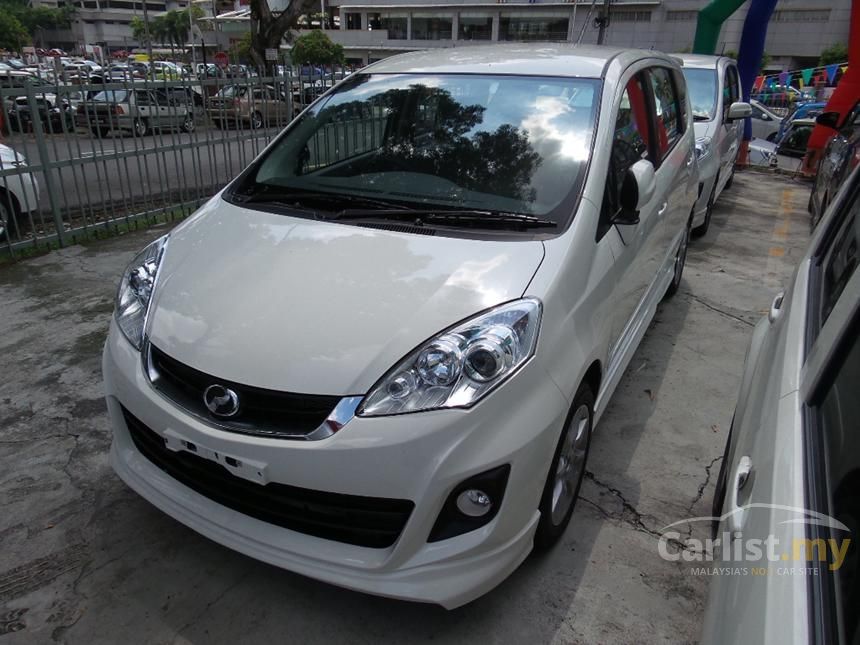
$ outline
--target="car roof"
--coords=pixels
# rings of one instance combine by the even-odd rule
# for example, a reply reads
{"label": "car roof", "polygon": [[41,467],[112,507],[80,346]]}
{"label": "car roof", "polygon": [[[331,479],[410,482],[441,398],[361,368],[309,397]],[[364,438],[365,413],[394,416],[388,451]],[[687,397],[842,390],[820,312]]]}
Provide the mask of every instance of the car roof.
{"label": "car roof", "polygon": [[732,61],[733,59],[725,56],[721,56],[681,53],[670,54],[676,58],[686,67],[698,69],[716,69],[721,60]]}
{"label": "car roof", "polygon": [[616,58],[628,59],[630,63],[642,58],[660,58],[671,61],[667,56],[656,51],[588,45],[541,43],[486,45],[416,51],[386,58],[369,66],[363,70],[378,73],[458,73],[513,74],[535,76],[579,77],[602,78],[609,63]]}

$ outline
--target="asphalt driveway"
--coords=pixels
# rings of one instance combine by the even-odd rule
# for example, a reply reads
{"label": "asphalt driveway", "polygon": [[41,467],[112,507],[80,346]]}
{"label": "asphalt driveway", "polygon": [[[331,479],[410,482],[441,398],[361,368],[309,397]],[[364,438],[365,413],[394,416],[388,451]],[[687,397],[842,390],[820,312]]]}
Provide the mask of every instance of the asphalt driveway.
{"label": "asphalt driveway", "polygon": [[657,531],[671,522],[708,513],[751,328],[789,277],[808,240],[807,187],[782,176],[742,172],[717,204],[710,234],[691,246],[684,282],[676,298],[662,305],[595,434],[586,481],[573,520],[561,543],[547,555],[529,558],[510,578],[486,596],[456,611],[377,598],[343,590],[265,565],[214,544],[162,514],[124,486],[108,466],[109,431],[101,390],[100,357],[119,273],[136,250],[163,231],[153,230],[68,249],[0,267],[0,586],[0,643],[207,643],[429,642],[539,643],[695,641],[698,637],[708,579],[691,574],[690,563],[665,561],[657,554]]}

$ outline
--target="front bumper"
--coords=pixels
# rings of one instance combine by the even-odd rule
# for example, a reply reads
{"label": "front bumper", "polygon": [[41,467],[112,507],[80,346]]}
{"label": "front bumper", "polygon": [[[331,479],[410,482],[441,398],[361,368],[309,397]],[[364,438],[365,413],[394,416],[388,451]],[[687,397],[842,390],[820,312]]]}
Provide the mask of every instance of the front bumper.
{"label": "front bumper", "polygon": [[[169,515],[215,541],[259,560],[340,586],[384,596],[439,604],[447,608],[458,607],[489,591],[511,573],[530,552],[539,515],[537,507],[556,443],[570,404],[533,358],[513,379],[470,410],[449,410],[370,419],[355,417],[335,435],[319,441],[296,441],[241,435],[219,430],[181,411],[152,388],[144,374],[139,353],[126,342],[113,323],[102,360],[109,413],[114,433],[110,459],[116,472],[134,490]],[[368,548],[315,537],[260,521],[221,505],[179,483],[149,461],[134,446],[122,413],[122,406],[160,435],[171,431],[207,449],[265,464],[268,481],[321,491],[410,500],[416,505],[396,542],[388,548]],[[512,467],[499,513],[486,526],[449,539],[430,543],[426,540],[450,491],[466,478],[505,463]]]}

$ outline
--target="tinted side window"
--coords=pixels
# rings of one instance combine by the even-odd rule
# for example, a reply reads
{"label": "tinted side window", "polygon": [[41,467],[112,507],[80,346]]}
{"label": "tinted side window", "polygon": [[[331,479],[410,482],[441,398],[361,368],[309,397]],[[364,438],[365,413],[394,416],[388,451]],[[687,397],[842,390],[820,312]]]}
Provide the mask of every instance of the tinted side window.
{"label": "tinted side window", "polygon": [[658,159],[662,160],[681,136],[682,130],[679,124],[680,114],[678,99],[669,68],[655,67],[650,70],[649,77],[654,98],[656,135],[656,141],[658,152]]}
{"label": "tinted side window", "polygon": [[642,159],[650,159],[649,146],[648,108],[645,96],[645,90],[641,75],[636,75],[629,81],[622,95],[616,117],[612,148],[606,182],[601,219],[604,227],[618,211],[620,207],[620,192],[624,177],[627,171],[633,164]]}
{"label": "tinted side window", "polygon": [[860,218],[857,213],[860,209],[860,200],[855,200],[851,213],[842,224],[837,232],[832,245],[824,259],[822,275],[822,289],[820,321],[822,326],[832,311],[850,278],[857,269],[860,243]]}

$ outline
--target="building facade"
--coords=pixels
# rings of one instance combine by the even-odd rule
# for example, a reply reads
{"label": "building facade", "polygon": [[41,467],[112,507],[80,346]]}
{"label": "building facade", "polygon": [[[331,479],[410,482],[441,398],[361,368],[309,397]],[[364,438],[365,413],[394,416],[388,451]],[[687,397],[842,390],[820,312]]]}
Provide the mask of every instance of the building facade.
{"label": "building facade", "polygon": [[[547,41],[596,43],[598,32],[594,21],[600,15],[602,2],[589,0],[508,2],[504,0],[440,0],[430,5],[425,0],[328,0],[328,10],[337,15],[339,28],[328,33],[333,39],[344,46],[349,62],[362,65],[399,52],[426,48],[467,46],[495,42]],[[765,49],[772,58],[768,69],[792,69],[816,64],[821,50],[837,42],[847,44],[851,0],[782,0],[777,6],[769,26]],[[692,46],[698,13],[705,2],[688,0],[625,0],[611,3],[605,42],[610,45],[651,49],[672,52],[689,51]],[[744,6],[723,25],[718,51],[737,52],[747,6]]]}

